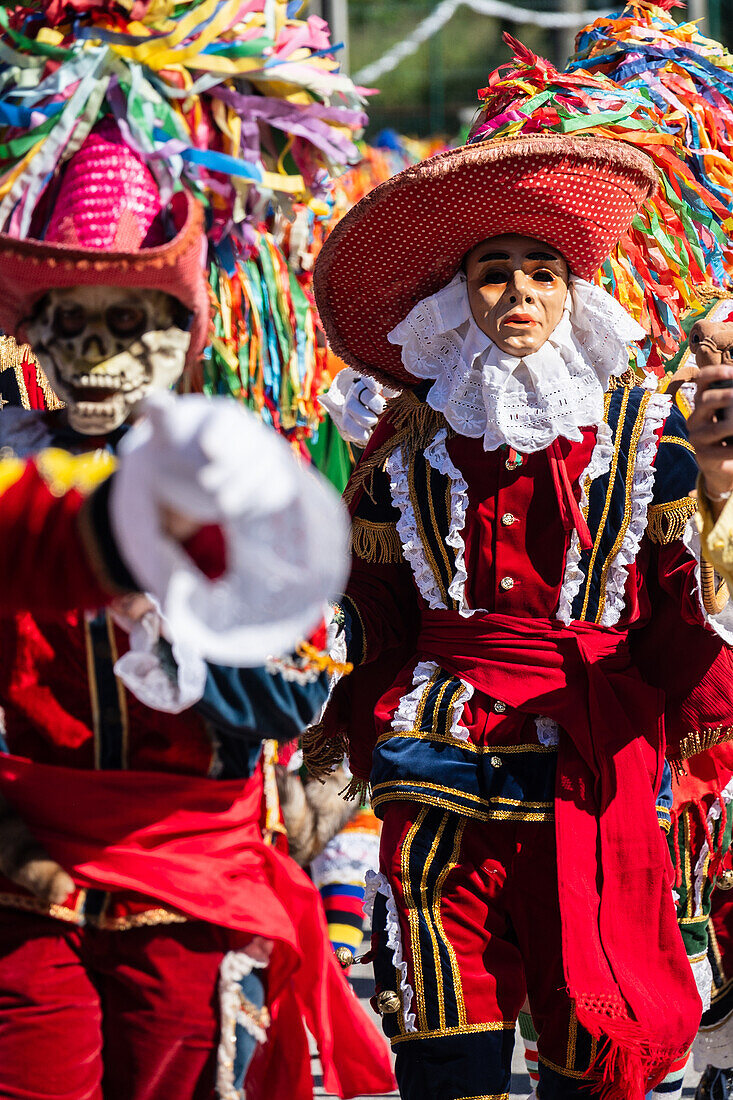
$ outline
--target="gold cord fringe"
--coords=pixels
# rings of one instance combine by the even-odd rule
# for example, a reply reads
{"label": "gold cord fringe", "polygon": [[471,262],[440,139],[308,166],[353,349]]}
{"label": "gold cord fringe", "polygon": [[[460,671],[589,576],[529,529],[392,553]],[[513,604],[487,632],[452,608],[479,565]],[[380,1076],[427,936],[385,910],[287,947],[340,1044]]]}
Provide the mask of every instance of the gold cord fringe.
{"label": "gold cord fringe", "polygon": [[353,801],[357,800],[362,804],[368,801],[370,793],[370,784],[368,779],[361,779],[353,775],[350,781],[339,793],[342,798],[347,801]]}
{"label": "gold cord fringe", "polygon": [[361,559],[372,564],[390,564],[402,562],[402,547],[394,523],[377,523],[356,517],[352,520],[351,539],[352,552]]}
{"label": "gold cord fringe", "polygon": [[400,395],[389,402],[384,416],[395,428],[395,434],[373,453],[359,462],[343,494],[345,503],[350,505],[359,490],[364,489],[373,500],[373,476],[382,467],[391,454],[401,446],[407,445],[410,450],[415,451],[427,446],[440,428],[448,428],[448,436],[455,434],[448,427],[444,417],[418,398],[411,390],[404,390]]}
{"label": "gold cord fringe", "polygon": [[716,746],[733,740],[733,726],[720,726],[715,728],[704,728],[698,731],[690,731],[680,742],[679,751],[675,753],[675,761],[682,761],[708,750]]}
{"label": "gold cord fringe", "polygon": [[733,299],[733,293],[729,290],[722,289],[706,284],[693,285],[693,290],[696,295],[702,302],[706,304],[711,301],[718,300]]}
{"label": "gold cord fringe", "polygon": [[321,782],[342,763],[348,749],[348,740],[344,731],[332,738],[326,738],[323,722],[319,722],[307,728],[302,735],[301,742],[304,763],[310,775]]}
{"label": "gold cord fringe", "polygon": [[697,510],[697,501],[689,496],[672,502],[649,506],[648,513],[647,533],[652,541],[660,545],[667,545],[681,538],[688,520]]}

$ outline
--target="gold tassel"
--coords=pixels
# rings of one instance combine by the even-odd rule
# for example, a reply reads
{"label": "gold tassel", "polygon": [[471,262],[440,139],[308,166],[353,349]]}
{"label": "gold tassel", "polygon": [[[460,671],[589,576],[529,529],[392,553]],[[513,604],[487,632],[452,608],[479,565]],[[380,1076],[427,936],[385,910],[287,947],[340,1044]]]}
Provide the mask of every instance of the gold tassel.
{"label": "gold tassel", "polygon": [[701,589],[703,606],[707,614],[713,616],[718,614],[726,607],[730,597],[728,586],[724,580],[718,584],[715,570],[712,564],[703,558],[700,563],[701,577]]}
{"label": "gold tassel", "polygon": [[344,731],[332,738],[328,738],[325,734],[323,722],[307,727],[302,736],[301,744],[305,766],[310,774],[319,781],[323,782],[324,778],[342,764],[348,749],[348,741]]}
{"label": "gold tassel", "polygon": [[352,520],[351,539],[352,552],[361,559],[372,564],[387,564],[398,563],[402,561],[402,547],[394,523],[377,523],[356,517]]}
{"label": "gold tassel", "polygon": [[679,750],[675,755],[676,759],[682,761],[708,750],[716,746],[733,740],[733,726],[720,726],[716,728],[704,728],[698,731],[692,731],[681,739]]}
{"label": "gold tassel", "polygon": [[370,791],[370,784],[368,779],[360,779],[353,775],[350,781],[339,793],[342,798],[347,801],[354,801],[358,799],[360,804],[367,803]]}
{"label": "gold tassel", "polygon": [[688,520],[697,510],[697,502],[693,497],[689,497],[663,504],[651,505],[648,510],[647,533],[652,541],[660,545],[667,545],[681,538]]}

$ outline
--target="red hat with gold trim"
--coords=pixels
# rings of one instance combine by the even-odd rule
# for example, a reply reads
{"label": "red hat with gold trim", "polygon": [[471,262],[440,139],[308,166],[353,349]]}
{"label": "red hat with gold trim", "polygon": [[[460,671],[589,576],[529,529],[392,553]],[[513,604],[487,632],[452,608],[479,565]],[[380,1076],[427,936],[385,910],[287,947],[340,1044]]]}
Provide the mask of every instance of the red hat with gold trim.
{"label": "red hat with gold trim", "polygon": [[155,179],[141,157],[124,142],[115,124],[107,120],[96,126],[66,166],[55,194],[33,220],[30,236],[22,240],[10,233],[0,233],[0,329],[22,340],[24,324],[30,317],[35,303],[51,289],[87,285],[120,286],[161,290],[178,299],[191,314],[191,340],[186,361],[191,365],[199,358],[206,344],[210,311],[205,267],[206,241],[202,206],[186,190],[174,194],[170,202],[163,205]]}

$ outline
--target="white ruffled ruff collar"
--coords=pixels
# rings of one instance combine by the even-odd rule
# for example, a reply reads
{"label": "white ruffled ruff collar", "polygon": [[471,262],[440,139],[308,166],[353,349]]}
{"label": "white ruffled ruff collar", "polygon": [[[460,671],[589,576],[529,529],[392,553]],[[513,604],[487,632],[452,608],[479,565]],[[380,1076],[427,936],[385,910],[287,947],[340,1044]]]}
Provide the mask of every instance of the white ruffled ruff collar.
{"label": "white ruffled ruff collar", "polygon": [[417,378],[435,380],[427,396],[427,404],[444,415],[447,422],[460,435],[483,439],[484,450],[491,451],[505,444],[524,454],[546,449],[559,435],[576,442],[582,439],[581,429],[599,424],[603,418],[603,399],[611,376],[623,374],[629,367],[628,343],[642,339],[646,333],[612,296],[589,282],[571,276],[564,316],[541,350],[520,358],[503,353],[477,326],[471,313],[465,278],[460,272],[441,290],[419,302],[389,334],[389,341],[402,347],[401,358],[406,369]]}

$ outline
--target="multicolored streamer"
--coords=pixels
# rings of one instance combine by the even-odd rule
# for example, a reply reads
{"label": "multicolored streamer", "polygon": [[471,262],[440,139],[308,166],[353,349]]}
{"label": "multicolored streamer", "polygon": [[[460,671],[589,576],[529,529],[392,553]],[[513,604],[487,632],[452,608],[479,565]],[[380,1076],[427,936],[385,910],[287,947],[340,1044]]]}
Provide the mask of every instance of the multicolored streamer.
{"label": "multicolored streamer", "polygon": [[[598,281],[621,302],[644,327],[649,336],[637,355],[637,365],[663,374],[665,360],[674,355],[685,336],[681,320],[686,311],[699,305],[696,287],[702,284],[724,286],[733,256],[729,207],[721,200],[720,186],[715,190],[693,164],[685,139],[684,109],[679,105],[677,125],[659,109],[659,95],[645,80],[620,83],[595,66],[575,60],[563,74],[506,35],[515,52],[514,63],[494,72],[479,96],[484,105],[483,115],[472,134],[470,142],[542,131],[579,134],[592,133],[629,142],[644,150],[659,168],[660,188],[657,196],[644,207],[599,274]],[[624,47],[614,39],[618,29],[612,20],[598,20],[608,28],[606,49]],[[599,40],[593,28],[580,34],[579,42]],[[673,23],[662,10],[652,8],[650,18]],[[632,4],[633,11],[645,10],[643,4]]]}
{"label": "multicolored streamer", "polygon": [[[733,192],[733,56],[719,43],[704,36],[695,22],[676,23],[667,10],[668,4],[658,5],[638,0],[614,16],[600,18],[580,33],[568,72],[602,75],[632,93],[645,96],[654,104],[660,129],[672,139],[670,154],[682,160],[689,175],[673,174],[668,185],[665,179],[665,196],[677,184],[678,214],[697,265],[679,273],[683,283],[696,282],[702,269],[705,281],[722,289],[730,286],[732,274]],[[675,300],[670,318],[670,336],[684,341],[688,325],[678,329],[680,312]],[[705,307],[691,295],[688,305],[693,319]],[[667,369],[677,363],[674,356]]]}

